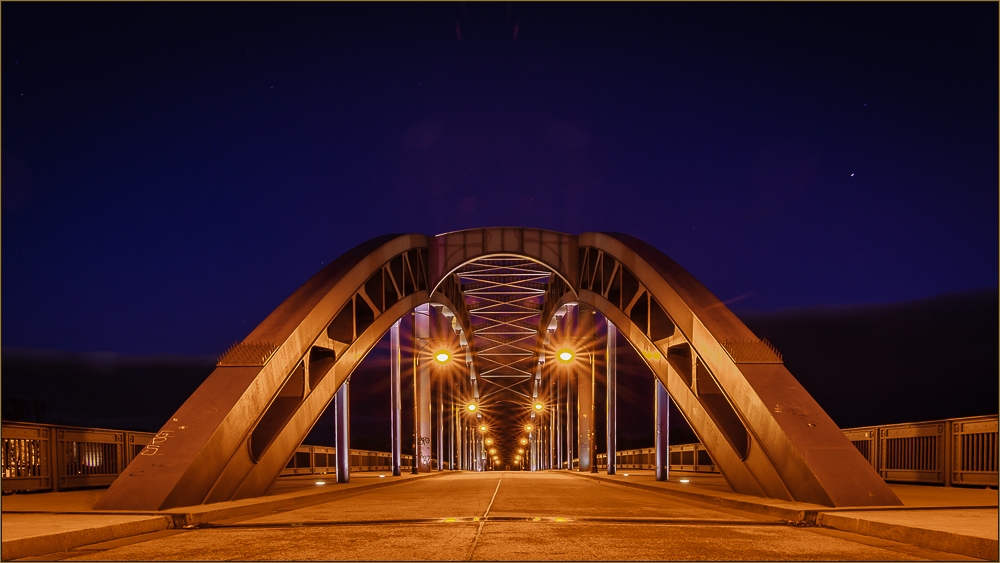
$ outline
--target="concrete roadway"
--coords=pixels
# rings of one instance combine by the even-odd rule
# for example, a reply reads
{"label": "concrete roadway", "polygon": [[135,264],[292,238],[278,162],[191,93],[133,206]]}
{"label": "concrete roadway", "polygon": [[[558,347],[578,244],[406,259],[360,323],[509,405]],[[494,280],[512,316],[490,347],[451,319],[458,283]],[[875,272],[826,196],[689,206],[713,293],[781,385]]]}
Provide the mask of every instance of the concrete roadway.
{"label": "concrete roadway", "polygon": [[888,560],[963,559],[950,554],[830,529],[795,527],[774,519],[712,507],[662,494],[638,490],[558,472],[445,473],[393,486],[350,494],[321,504],[180,530],[167,530],[100,544],[60,555],[68,560],[588,560]]}

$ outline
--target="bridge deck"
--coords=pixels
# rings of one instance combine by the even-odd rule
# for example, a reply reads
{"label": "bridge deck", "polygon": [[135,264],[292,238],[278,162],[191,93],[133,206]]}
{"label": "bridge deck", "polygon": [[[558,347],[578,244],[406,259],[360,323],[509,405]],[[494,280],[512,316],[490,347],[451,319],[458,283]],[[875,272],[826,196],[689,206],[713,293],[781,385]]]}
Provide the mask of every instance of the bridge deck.
{"label": "bridge deck", "polygon": [[[225,559],[332,560],[686,560],[797,559],[880,560],[955,559],[955,554],[997,558],[997,491],[897,485],[892,486],[906,507],[880,510],[847,510],[765,500],[730,493],[718,477],[702,475],[674,475],[669,483],[657,483],[649,471],[627,471],[615,476],[548,471],[544,472],[436,473],[428,475],[379,478],[377,474],[356,474],[349,485],[315,485],[316,478],[284,480],[271,496],[212,507],[194,507],[166,513],[116,515],[87,511],[102,491],[15,495],[3,497],[4,557],[46,554],[44,537],[50,537],[47,559],[99,560],[214,560]],[[110,528],[117,524],[125,539],[92,534],[77,548],[50,540],[59,531]],[[176,515],[201,509],[204,519],[186,516],[199,527],[168,529],[184,522]],[[792,514],[803,514],[826,526],[787,525]],[[34,552],[15,553],[7,548],[35,536]],[[871,534],[881,529],[882,538],[843,531],[854,530]],[[675,481],[682,477],[692,480],[685,485]],[[901,541],[885,539],[894,532]]]}

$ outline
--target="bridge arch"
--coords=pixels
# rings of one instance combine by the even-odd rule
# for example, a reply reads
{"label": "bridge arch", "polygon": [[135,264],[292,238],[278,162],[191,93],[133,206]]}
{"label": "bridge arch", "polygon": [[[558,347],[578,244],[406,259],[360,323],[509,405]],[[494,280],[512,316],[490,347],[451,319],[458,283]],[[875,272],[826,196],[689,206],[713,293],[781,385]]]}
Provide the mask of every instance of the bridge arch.
{"label": "bridge arch", "polygon": [[139,455],[95,506],[104,509],[159,509],[264,495],[345,380],[393,323],[418,306],[430,302],[446,307],[465,336],[473,329],[455,274],[462,266],[490,256],[510,256],[534,261],[556,274],[546,290],[537,345],[541,350],[546,327],[560,306],[573,302],[586,303],[614,323],[664,385],[736,492],[836,506],[891,505],[900,502],[813,399],[789,373],[778,356],[693,277],[660,252],[638,239],[622,234],[587,233],[577,236],[535,229],[493,228],[461,231],[430,237],[416,234],[383,236],[359,245],[320,271],[289,297],[242,341],[226,352],[211,375],[160,430],[157,450]]}
{"label": "bridge arch", "polygon": [[[215,370],[182,405],[158,433],[158,447],[143,450],[100,499],[96,508],[154,510],[263,495],[358,364],[397,320],[420,305],[430,302],[462,311],[446,294],[455,292],[446,282],[431,296],[427,275],[427,236],[414,234],[377,237],[354,248],[321,270],[282,303],[242,341],[230,348],[219,360]],[[453,313],[460,323],[467,322],[467,317]]]}
{"label": "bridge arch", "polygon": [[614,323],[662,383],[733,489],[740,493],[833,506],[896,505],[899,501],[814,399],[785,368],[780,356],[767,342],[759,339],[726,307],[697,280],[669,258],[639,239],[618,233],[586,233],[579,236],[579,302],[591,306]]}

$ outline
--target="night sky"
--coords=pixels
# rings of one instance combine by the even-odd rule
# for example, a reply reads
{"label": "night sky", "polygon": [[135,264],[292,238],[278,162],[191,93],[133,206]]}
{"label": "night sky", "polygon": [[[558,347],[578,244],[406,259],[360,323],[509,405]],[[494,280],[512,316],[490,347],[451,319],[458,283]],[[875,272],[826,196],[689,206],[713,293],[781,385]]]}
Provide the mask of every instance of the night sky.
{"label": "night sky", "polygon": [[8,3],[2,4],[2,347],[130,355],[216,356],[241,338],[312,274],[353,246],[378,235],[508,225],[569,232],[620,231],[646,240],[685,267],[735,311],[759,314],[808,307],[888,304],[984,290],[996,294],[998,274],[998,7],[996,3],[859,3],[622,4]]}

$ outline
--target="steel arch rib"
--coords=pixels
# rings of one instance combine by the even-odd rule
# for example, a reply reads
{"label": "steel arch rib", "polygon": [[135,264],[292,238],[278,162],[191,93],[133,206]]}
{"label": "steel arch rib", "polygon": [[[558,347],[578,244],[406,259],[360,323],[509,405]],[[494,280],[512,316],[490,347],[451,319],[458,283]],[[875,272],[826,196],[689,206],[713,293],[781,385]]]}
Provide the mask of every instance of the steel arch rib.
{"label": "steel arch rib", "polygon": [[[225,365],[226,356],[201,386],[187,399],[159,432],[155,450],[148,447],[124,471],[94,507],[98,509],[156,510],[265,494],[289,458],[347,377],[395,320],[418,305],[429,301],[426,264],[427,237],[420,234],[382,236],[357,246],[320,271],[283,302],[234,349],[256,353],[263,349],[265,357],[233,360],[240,363],[260,365]],[[375,318],[358,334],[338,340],[328,334],[341,313],[356,302],[366,283],[403,255],[399,261],[411,276],[409,288],[395,303],[373,313]],[[308,370],[309,352],[317,345],[335,352],[334,364],[326,366],[314,389],[309,386],[309,375],[302,373],[303,399],[276,429],[257,460],[252,459],[250,442],[285,389],[295,377],[299,365]],[[411,253],[419,266],[406,267]],[[369,297],[358,307],[371,309]],[[357,320],[351,317],[352,328]]]}
{"label": "steel arch rib", "polygon": [[[758,338],[700,282],[658,250],[634,237],[616,233],[584,233],[577,239],[581,254],[579,300],[596,308],[618,326],[662,382],[734,490],[738,492],[830,506],[858,506],[901,505],[898,499],[820,406],[779,361],[758,357],[740,358],[734,343],[753,343]],[[677,329],[667,338],[656,339],[647,327],[639,327],[626,312],[623,295],[618,295],[619,303],[613,303],[606,286],[587,288],[585,253],[598,250],[634,275],[643,290],[657,301]],[[716,416],[709,414],[714,405],[707,403],[696,385],[684,380],[667,357],[672,346],[690,346],[692,360],[703,364],[706,382],[717,387],[747,433],[748,442],[745,454],[734,447]],[[608,271],[602,264],[602,275]]]}

